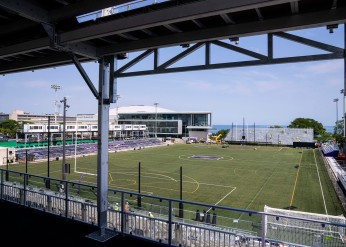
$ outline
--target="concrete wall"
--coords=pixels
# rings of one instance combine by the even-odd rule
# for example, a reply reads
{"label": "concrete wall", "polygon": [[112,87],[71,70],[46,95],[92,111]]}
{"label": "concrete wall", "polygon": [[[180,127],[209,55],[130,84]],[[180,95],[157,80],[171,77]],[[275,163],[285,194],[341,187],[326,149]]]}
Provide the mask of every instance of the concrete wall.
{"label": "concrete wall", "polygon": [[9,153],[8,155],[8,159],[10,160],[10,164],[12,160],[12,162],[15,162],[15,149],[13,148],[6,148],[0,147],[0,165],[6,165],[7,151],[7,149]]}
{"label": "concrete wall", "polygon": [[197,137],[197,141],[199,141],[203,138],[206,142],[208,134],[208,132],[206,131],[189,131],[189,137]]}

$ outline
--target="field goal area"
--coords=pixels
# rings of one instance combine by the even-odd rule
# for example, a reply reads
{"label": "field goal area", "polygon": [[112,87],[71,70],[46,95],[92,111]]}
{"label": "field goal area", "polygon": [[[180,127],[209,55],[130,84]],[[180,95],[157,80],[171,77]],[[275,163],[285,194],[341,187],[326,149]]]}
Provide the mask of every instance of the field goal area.
{"label": "field goal area", "polygon": [[[335,216],[297,211],[274,208],[266,206],[264,208],[264,213],[267,213],[265,223],[266,237],[274,239],[280,239],[281,241],[293,243],[303,243],[309,246],[345,246],[346,241],[345,228],[339,224],[346,224],[346,218],[343,216]],[[327,223],[332,222],[333,224]]]}

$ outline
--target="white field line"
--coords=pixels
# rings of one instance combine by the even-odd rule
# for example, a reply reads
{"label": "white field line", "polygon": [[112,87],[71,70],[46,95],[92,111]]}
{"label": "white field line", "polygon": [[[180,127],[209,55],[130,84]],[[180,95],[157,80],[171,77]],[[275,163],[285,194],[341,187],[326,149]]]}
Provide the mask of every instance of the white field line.
{"label": "white field line", "polygon": [[[221,202],[235,190],[236,190],[236,187],[228,185],[229,186],[216,184],[202,183],[197,183],[200,185],[204,185],[217,187],[230,188],[234,188],[229,192],[222,198],[217,202],[214,204],[217,205]],[[184,181],[184,183],[195,183],[197,182]],[[213,209],[211,208],[210,208],[206,211],[208,212]]]}
{"label": "white field line", "polygon": [[[126,188],[127,187],[118,187],[116,188],[125,189],[123,190],[138,192],[138,190]],[[149,194],[150,195],[155,194],[153,192],[149,191],[142,191],[141,189],[141,193]]]}
{"label": "white field line", "polygon": [[[140,177],[151,178],[165,180],[171,180],[175,182],[177,182],[177,180],[169,176],[157,173],[150,173],[144,172],[146,173],[141,172],[141,174],[147,174],[158,175],[156,176],[142,176]],[[138,175],[138,172],[112,172],[110,173],[126,174],[131,174],[129,175],[133,174],[133,176],[136,175]],[[162,177],[164,178],[159,178]]]}
{"label": "white field line", "polygon": [[[201,185],[213,186],[217,187],[232,188],[237,188],[233,186],[221,185],[215,184],[203,183],[198,183]],[[195,183],[197,182],[185,181],[183,182],[186,183]]]}
{"label": "white field line", "polygon": [[319,172],[318,165],[317,167],[317,162],[316,158],[315,151],[313,151],[315,161],[316,169],[318,175],[320,187],[322,196],[325,209],[326,215],[328,215],[327,207],[326,204],[324,195],[322,186],[320,177]]}
{"label": "white field line", "polygon": [[[214,204],[217,205],[221,202],[235,190],[236,190],[236,187],[232,187],[234,188],[229,192],[217,202]],[[208,212],[213,209],[211,208],[210,208],[206,211]]]}
{"label": "white field line", "polygon": [[[142,171],[142,174],[146,174],[159,175],[157,176],[142,176],[140,177],[151,178],[165,180],[171,180],[175,182],[179,182],[177,180],[169,176],[157,173],[143,173]],[[110,177],[112,173],[115,174],[123,174],[132,175],[133,173],[133,176],[139,174],[136,172],[109,172]],[[78,173],[90,175],[97,176],[97,174],[84,172],[75,171],[75,173]],[[163,178],[158,178],[161,177]]]}
{"label": "white field line", "polygon": [[[256,194],[248,205],[245,209],[248,209],[253,203],[263,189],[270,179],[276,172],[276,168],[275,171],[267,178],[265,182],[260,189]],[[243,213],[242,212],[238,219],[239,221],[241,217],[242,217]]]}
{"label": "white field line", "polygon": [[[116,188],[125,189],[123,190],[138,192],[136,189],[130,189],[126,187],[118,187]],[[149,191],[141,191],[147,194],[155,194],[153,192]],[[90,183],[88,184],[97,185],[97,183],[92,182],[88,182]]]}
{"label": "white field line", "polygon": [[84,172],[75,171],[75,173],[84,174],[88,175],[97,176],[97,174],[90,173]]}

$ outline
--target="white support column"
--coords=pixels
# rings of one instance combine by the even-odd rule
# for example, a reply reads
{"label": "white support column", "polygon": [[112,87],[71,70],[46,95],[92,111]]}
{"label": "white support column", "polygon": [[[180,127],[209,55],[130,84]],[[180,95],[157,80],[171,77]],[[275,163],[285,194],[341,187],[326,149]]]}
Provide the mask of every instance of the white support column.
{"label": "white support column", "polygon": [[[343,98],[344,99],[345,99],[346,93],[346,22],[344,25],[344,79],[343,77],[344,81]],[[343,154],[345,154],[346,152],[346,126],[345,111],[343,112],[344,126],[344,137],[343,150]],[[343,107],[345,107],[345,103],[343,100]]]}
{"label": "white support column", "polygon": [[98,194],[98,220],[101,230],[106,227],[107,219],[107,211],[108,179],[108,141],[109,119],[109,110],[110,106],[109,99],[109,62],[108,64],[105,58],[100,62],[99,69],[99,91],[100,95],[98,107],[98,127],[99,125],[98,134],[98,157],[97,161],[98,170],[97,174]]}
{"label": "white support column", "polygon": [[97,203],[98,223],[99,229],[98,231],[87,236],[96,240],[103,242],[115,236],[116,235],[114,231],[107,231],[107,221],[108,199],[108,161],[109,163],[108,148],[109,143],[108,139],[109,127],[110,89],[110,81],[112,80],[114,71],[110,67],[110,59],[114,59],[114,56],[102,58],[99,62],[99,87],[98,110],[98,146],[97,169]]}

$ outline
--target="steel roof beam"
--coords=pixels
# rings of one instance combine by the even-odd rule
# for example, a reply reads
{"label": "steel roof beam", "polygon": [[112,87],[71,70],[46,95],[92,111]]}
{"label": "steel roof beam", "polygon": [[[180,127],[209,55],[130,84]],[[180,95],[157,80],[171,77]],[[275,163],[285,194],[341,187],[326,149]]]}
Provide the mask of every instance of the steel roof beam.
{"label": "steel roof beam", "polygon": [[165,69],[171,65],[172,65],[188,55],[192,53],[204,45],[204,43],[199,43],[195,44],[189,48],[175,56],[159,66],[158,66],[157,70]]}
{"label": "steel roof beam", "polygon": [[201,28],[205,28],[205,26],[202,22],[197,19],[192,19],[194,20],[190,20],[198,27]]}
{"label": "steel roof beam", "polygon": [[264,20],[260,22],[237,24],[220,27],[205,29],[182,33],[177,33],[159,37],[155,37],[142,40],[107,46],[99,48],[100,56],[117,53],[124,52],[136,51],[154,48],[166,47],[183,44],[184,43],[192,43],[209,41],[227,39],[231,37],[237,37],[252,36],[283,31],[288,31],[316,27],[320,27],[322,23],[329,24],[342,23],[346,23],[346,8],[338,8],[338,9],[298,15],[273,19]]}
{"label": "steel roof beam", "polygon": [[29,22],[25,19],[21,19],[23,20],[15,21],[14,23],[10,23],[5,26],[2,26],[0,30],[0,34],[1,36],[5,36],[12,33],[20,32],[23,30],[31,28],[38,24],[34,23],[36,22]]}
{"label": "steel roof beam", "polygon": [[337,3],[338,1],[337,0],[333,0],[333,2],[331,8],[331,9],[335,9],[337,7]]}
{"label": "steel roof beam", "polygon": [[290,3],[291,9],[292,14],[298,14],[299,12],[299,7],[298,2],[294,1],[296,2],[292,2]]}
{"label": "steel roof beam", "polygon": [[32,21],[40,23],[48,23],[50,22],[49,15],[48,11],[47,11],[36,5],[28,2],[29,1],[9,0],[0,0],[0,7],[1,7],[17,14]]}
{"label": "steel roof beam", "polygon": [[97,54],[97,48],[94,47],[94,46],[84,43],[80,42],[78,43],[68,44],[64,46],[64,51],[71,52],[72,52],[75,54],[93,59],[95,59],[95,60],[99,58]]}
{"label": "steel roof beam", "polygon": [[139,40],[139,38],[138,38],[133,35],[126,33],[121,33],[123,34],[118,34],[118,36],[122,37],[129,40]]}
{"label": "steel roof beam", "polygon": [[175,25],[173,24],[164,24],[166,25],[162,25],[165,27],[169,30],[173,32],[179,33],[182,32],[184,32]]}
{"label": "steel roof beam", "polygon": [[[149,49],[151,50],[148,50],[144,52],[134,59],[117,70],[117,71],[122,72],[130,68],[136,64],[137,64],[145,58],[152,54],[154,52],[158,50]],[[156,62],[154,66],[156,65],[157,66]]]}
{"label": "steel roof beam", "polygon": [[157,34],[153,32],[148,29],[143,29],[139,30],[141,31],[149,36],[155,37],[153,36],[159,36]]}
{"label": "steel roof beam", "polygon": [[[184,33],[178,33],[161,37],[154,37],[143,40],[128,42],[123,44],[119,44],[106,46],[100,49],[97,55],[99,57],[107,54],[111,54],[129,51],[141,50],[160,47],[176,45],[184,43],[188,43],[214,40],[226,38],[230,38],[230,34],[235,34],[240,37],[245,36],[255,35],[281,31],[284,30],[293,30],[299,28],[305,28],[321,26],[321,23],[326,23],[330,24],[346,22],[346,8],[338,8],[338,9],[298,15],[291,17],[284,17],[273,20],[265,20],[260,23],[252,23],[238,24],[225,27],[220,27],[200,30]],[[0,57],[4,57],[27,52],[41,50],[49,48],[50,43],[48,37],[39,39],[6,47],[0,48]],[[88,56],[94,57],[94,55],[89,54]]]}
{"label": "steel roof beam", "polygon": [[99,94],[97,90],[90,79],[88,75],[80,63],[78,59],[75,55],[71,53],[70,55],[72,60],[75,65],[77,69],[78,70],[85,81],[90,90],[93,94],[96,99],[100,98],[99,97]]}
{"label": "steel roof beam", "polygon": [[26,42],[0,48],[0,58],[6,57],[18,54],[41,50],[50,48],[50,40],[47,36],[46,38],[36,39],[37,40],[28,41]]}
{"label": "steel roof beam", "polygon": [[267,59],[267,56],[249,50],[236,46],[224,42],[218,41],[213,41],[212,44],[217,45],[224,48],[235,51],[236,52],[241,53],[245,55],[250,56],[256,59],[260,59],[265,60]]}
{"label": "steel roof beam", "polygon": [[234,24],[235,22],[225,13],[221,14],[220,15],[222,19],[223,19],[226,24]]}
{"label": "steel roof beam", "polygon": [[[10,56],[24,54],[29,52],[38,51],[51,48],[51,40],[47,37],[48,38],[43,38],[35,40],[17,44],[10,46],[0,48],[0,58],[8,57]],[[91,58],[92,59],[97,59],[97,51],[95,47],[82,43],[77,43],[75,44],[68,44],[64,47],[64,51],[68,51],[73,52],[76,54]]]}
{"label": "steel roof beam", "polygon": [[263,21],[263,16],[259,8],[256,8],[255,10],[260,21]]}
{"label": "steel roof beam", "polygon": [[293,0],[248,0],[236,1],[214,0],[204,0],[176,6],[158,11],[155,11],[143,14],[136,15],[107,22],[66,32],[61,35],[61,43],[70,42],[76,42],[115,34],[137,30],[139,28],[138,24],[140,23],[142,28],[148,28],[161,25],[171,24],[182,21],[187,21],[192,19],[196,19],[211,16],[218,14],[230,13],[245,10],[251,9],[283,3],[288,3]]}
{"label": "steel roof beam", "polygon": [[[71,64],[71,57],[66,53],[62,53],[51,57],[46,57],[38,58],[22,61],[3,64],[0,67],[0,72],[1,74],[5,74],[23,71],[33,70],[47,68],[59,66],[69,64]],[[79,62],[91,61],[84,58],[83,58],[79,60],[81,61]]]}
{"label": "steel roof beam", "polygon": [[306,45],[313,47],[330,52],[335,52],[342,53],[344,50],[341,48],[323,43],[309,39],[291,34],[282,32],[277,32],[279,33],[273,33],[273,35],[289,40]]}
{"label": "steel roof beam", "polygon": [[265,65],[269,65],[290,63],[303,62],[315,61],[336,59],[340,59],[344,57],[344,55],[340,53],[334,53],[330,54],[310,55],[304,56],[290,57],[280,58],[276,58],[264,60],[257,60],[241,61],[225,63],[210,64],[200,65],[196,65],[180,67],[176,67],[161,69],[141,71],[138,71],[122,73],[115,72],[115,78],[123,78],[128,77],[148,75],[161,74],[181,72],[197,71],[204,70],[215,69],[228,68],[243,67]]}

